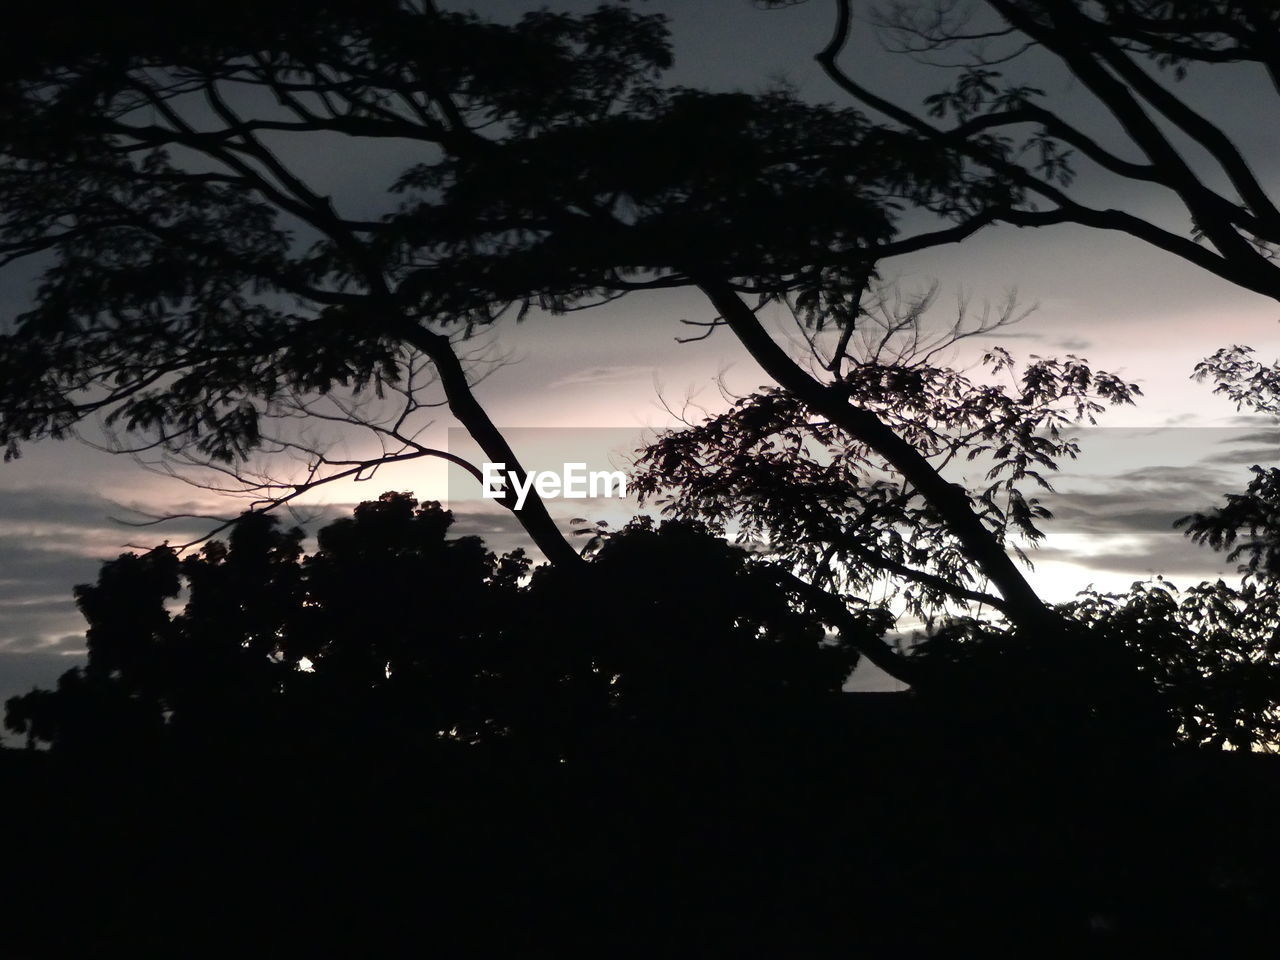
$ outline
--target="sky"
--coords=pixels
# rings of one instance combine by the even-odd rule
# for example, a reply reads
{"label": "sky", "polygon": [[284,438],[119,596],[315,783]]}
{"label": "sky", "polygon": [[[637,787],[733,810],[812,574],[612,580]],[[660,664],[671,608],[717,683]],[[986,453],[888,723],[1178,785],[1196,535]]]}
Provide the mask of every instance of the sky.
{"label": "sky", "polygon": [[[1075,354],[1141,385],[1145,395],[1136,407],[1115,411],[1081,437],[1086,455],[1063,469],[1049,539],[1034,556],[1033,583],[1051,600],[1064,600],[1087,585],[1112,591],[1159,572],[1180,583],[1230,573],[1232,566],[1169,529],[1173,518],[1217,503],[1225,492],[1242,487],[1250,464],[1274,462],[1275,440],[1265,419],[1241,417],[1229,403],[1189,377],[1196,362],[1223,345],[1250,343],[1264,360],[1280,356],[1280,306],[1124,237],[1067,226],[1037,230],[987,228],[966,242],[883,263],[885,278],[908,292],[939,284],[936,316],[944,323],[963,300],[975,312],[1014,291],[1032,314],[994,340],[1018,357]],[[769,380],[724,330],[699,343],[676,343],[691,332],[680,320],[708,321],[714,311],[689,290],[634,295],[602,308],[556,317],[538,315],[495,331],[493,344],[504,360],[476,393],[523,457],[550,455],[617,464],[633,441],[671,422],[671,410],[719,409],[720,382],[741,393]],[[130,460],[71,442],[30,444],[21,459],[0,466],[0,698],[45,683],[83,656],[83,624],[71,600],[72,586],[95,578],[97,564],[129,547],[184,541],[203,533],[198,519],[144,528],[119,523],[150,513],[235,514],[243,504],[145,470]],[[753,91],[783,80],[811,100],[848,103],[811,59],[829,36],[831,5],[820,0],[778,11],[759,11],[745,0],[640,4],[671,16],[677,61],[669,83]],[[478,498],[478,487],[435,463],[384,469],[368,481],[323,488],[306,505],[312,526],[390,488],[447,501],[459,518],[455,532],[483,534],[496,550],[515,546],[522,538],[511,517]],[[1179,91],[1208,110],[1235,137],[1265,183],[1276,182],[1280,130],[1251,120],[1250,95],[1265,81],[1245,68],[1225,67],[1188,79]],[[298,170],[346,211],[377,209],[404,155],[357,152],[336,140],[293,154]],[[910,106],[941,84],[938,73],[881,49],[868,25],[861,22],[843,62],[863,80]],[[1094,203],[1114,204],[1177,227],[1182,215],[1164,199],[1081,171],[1078,190]],[[1074,83],[1046,64],[1026,68],[1062,110],[1105,142],[1115,132]],[[574,515],[620,523],[631,504],[562,502],[551,510],[567,526]],[[29,272],[0,272],[0,312],[18,312],[29,292]],[[462,451],[466,443],[443,414],[426,434],[435,444]],[[473,4],[482,13],[508,19],[531,5],[512,1]],[[765,317],[780,337],[791,336],[788,317]],[[571,11],[595,6],[574,1],[553,5]],[[972,354],[956,354],[957,365],[972,363]]]}

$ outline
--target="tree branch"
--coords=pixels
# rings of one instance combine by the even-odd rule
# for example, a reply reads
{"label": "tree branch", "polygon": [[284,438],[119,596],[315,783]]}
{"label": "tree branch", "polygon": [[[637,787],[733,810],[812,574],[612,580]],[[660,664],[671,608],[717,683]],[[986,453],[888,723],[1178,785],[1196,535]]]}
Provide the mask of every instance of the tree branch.
{"label": "tree branch", "polygon": [[915,687],[929,682],[930,676],[923,666],[898,652],[881,638],[870,636],[864,626],[849,611],[843,599],[811,584],[780,565],[769,563],[764,565],[781,586],[794,592],[824,619],[837,628],[841,638],[852,645],[872,663],[899,681]]}
{"label": "tree branch", "polygon": [[1011,621],[1040,630],[1054,623],[1054,617],[995,538],[975,514],[964,491],[941,477],[930,462],[870,411],[850,406],[846,394],[823,384],[806,372],[766,333],[753,312],[724,281],[699,277],[697,283],[756,361],[784,388],[812,409],[884,458],[939,512],[969,558],[1000,592]]}

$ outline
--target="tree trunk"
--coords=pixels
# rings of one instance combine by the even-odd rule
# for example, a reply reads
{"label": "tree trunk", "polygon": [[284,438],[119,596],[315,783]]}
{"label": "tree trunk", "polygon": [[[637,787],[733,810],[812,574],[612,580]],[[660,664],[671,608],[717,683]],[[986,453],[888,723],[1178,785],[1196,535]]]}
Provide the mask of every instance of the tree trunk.
{"label": "tree trunk", "polygon": [[966,554],[1005,599],[1007,617],[1018,626],[1043,630],[1057,623],[1057,617],[1045,606],[1008,554],[975,513],[964,490],[941,477],[930,462],[873,413],[850,405],[845,396],[807,373],[764,330],[754,314],[726,282],[701,279],[697,283],[738,338],[767,373],[816,412],[883,457],[938,511]]}

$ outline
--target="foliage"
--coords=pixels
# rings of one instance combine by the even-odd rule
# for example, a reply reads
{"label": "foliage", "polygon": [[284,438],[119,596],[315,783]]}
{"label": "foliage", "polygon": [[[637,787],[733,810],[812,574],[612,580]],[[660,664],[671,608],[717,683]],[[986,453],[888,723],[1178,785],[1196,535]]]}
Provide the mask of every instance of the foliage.
{"label": "foliage", "polygon": [[[14,454],[23,438],[66,435],[90,414],[163,448],[229,464],[262,444],[265,422],[289,412],[294,396],[350,389],[363,398],[401,381],[415,351],[445,349],[422,331],[461,336],[496,319],[512,302],[563,310],[618,295],[636,284],[687,284],[699,273],[730,277],[755,290],[822,289],[824,297],[861,283],[868,267],[859,250],[890,235],[898,202],[966,206],[941,158],[882,134],[855,111],[808,105],[785,92],[722,95],[661,87],[658,74],[672,62],[664,19],[612,5],[578,17],[535,10],[509,26],[406,4],[322,7],[308,14],[306,31],[280,31],[276,13],[247,10],[237,26],[167,38],[127,28],[151,14],[148,4],[119,4],[110,14],[110,55],[66,43],[15,58],[2,97],[4,174],[0,174],[0,250],[9,261],[39,256],[46,265],[33,303],[0,342],[0,438]],[[311,185],[291,153],[327,135],[373,151],[390,138],[411,143],[413,158],[384,190],[384,217],[357,214]]]}
{"label": "foliage", "polygon": [[[839,592],[862,595],[887,580],[908,612],[927,618],[957,603],[988,602],[1000,610],[1001,598],[980,593],[986,586],[941,512],[917,488],[894,479],[892,466],[871,448],[786,391],[768,387],[735,401],[727,412],[662,435],[641,453],[635,485],[643,496],[656,497],[667,514],[704,519],[720,532],[732,525],[738,540],[756,543],[814,583],[838,585]],[[1067,428],[1079,422],[1091,423],[1107,404],[1130,404],[1140,389],[1073,356],[1062,360],[1035,358],[1018,375],[1011,355],[997,347],[983,354],[978,380],[941,364],[937,355],[956,340],[956,333],[922,344],[918,309],[877,337],[864,328],[871,344],[838,379],[838,386],[851,405],[873,412],[941,472],[979,468],[981,481],[964,487],[974,511],[996,540],[1026,558],[1019,543],[1032,545],[1044,536],[1038,524],[1051,514],[1026,487],[1053,490],[1050,477],[1061,461],[1076,457],[1079,443]]]}
{"label": "foliage", "polygon": [[[276,504],[322,481],[437,452],[417,441],[431,377],[492,460],[516,461],[474,397],[469,338],[508,313],[578,309],[640,289],[695,285],[777,383],[650,449],[652,492],[672,482],[674,522],[629,525],[582,563],[548,521],[521,515],[553,566],[491,555],[476,538],[448,539],[449,513],[394,493],[325,529],[308,557],[299,534],[251,513],[194,557],[166,549],[115,560],[76,595],[89,624],[89,665],[8,704],[9,729],[56,748],[43,792],[24,784],[6,902],[40,907],[74,861],[78,888],[23,945],[77,954],[121,939],[140,955],[169,951],[193,930],[252,931],[251,918],[290,916],[303,947],[371,954],[398,936],[448,952],[527,952],[548,930],[577,949],[626,933],[660,942],[846,949],[849,929],[928,952],[987,936],[1092,954],[1115,926],[1125,946],[1249,943],[1268,922],[1267,845],[1213,766],[1163,768],[1151,737],[1244,748],[1274,743],[1276,605],[1268,573],[1272,491],[1261,485],[1192,532],[1235,549],[1242,529],[1255,574],[1243,587],[1140,585],[1123,597],[1088,595],[1053,618],[1001,561],[1047,517],[1030,490],[1075,449],[1062,428],[1137,390],[1076,360],[1034,360],[1007,388],[986,381],[1012,370],[1000,352],[974,377],[921,354],[848,356],[883,258],[963,238],[992,223],[1076,223],[1130,233],[1249,289],[1280,296],[1273,255],[1280,218],[1238,148],[1144,72],[1251,58],[1276,75],[1273,12],[1246,2],[987,0],[1009,23],[995,35],[1058,57],[1131,138],[1122,155],[1054,113],[1046,95],[979,52],[915,115],[861,87],[835,60],[851,29],[847,0],[821,62],[836,83],[888,122],[775,92],[723,95],[663,86],[671,50],[663,19],[612,4],[579,16],[535,10],[504,26],[421,2],[189,3],[186,30],[152,0],[116,4],[50,3],[16,11],[0,56],[0,260],[43,270],[30,307],[0,337],[0,434],[11,456],[25,440],[69,435],[100,414],[123,448],[216,466],[237,482],[255,450],[303,454],[303,483],[252,488]],[[834,694],[860,654],[886,656],[890,614],[852,593],[885,575],[898,578],[917,613],[987,603],[1011,622],[940,615],[913,660],[924,680],[887,710]],[[1186,232],[1081,201],[1072,176],[1087,165],[1172,192],[1191,214]],[[744,296],[790,301],[804,337],[836,336],[837,350],[806,370],[762,331]],[[372,460],[340,461],[286,431],[302,418],[365,425],[384,445]],[[357,148],[388,186],[335,196],[310,162],[335,143]],[[936,50],[967,42],[944,3],[893,6],[941,16],[884,22]],[[936,472],[969,456],[989,476],[965,491]],[[715,536],[733,520],[773,551],[762,559]],[[935,214],[939,229],[902,236],[908,206]],[[148,745],[176,747],[151,769],[135,761]],[[1198,178],[1177,139],[1218,170]],[[405,400],[379,419],[364,405],[388,395]],[[1083,729],[1088,751],[1055,750]]]}
{"label": "foliage", "polygon": [[[105,563],[97,584],[78,587],[75,598],[88,623],[89,663],[65,674],[55,694],[40,691],[10,702],[7,723],[16,733],[74,748],[127,742],[166,729],[191,740],[279,735],[282,725],[301,736],[310,721],[318,737],[364,721],[362,700],[381,689],[389,700],[412,687],[417,723],[425,727],[444,716],[465,723],[459,703],[485,709],[473,655],[513,612],[504,600],[528,565],[520,553],[499,559],[486,552],[476,538],[444,539],[453,517],[433,503],[420,506],[406,495],[391,494],[358,507],[353,517],[325,527],[314,555],[302,557],[300,529],[282,531],[271,517],[249,512],[236,523],[227,542],[210,541],[199,553],[180,559],[167,547]],[[404,618],[400,605],[409,594],[419,598],[430,618]],[[112,712],[137,718],[131,727],[108,721]],[[186,602],[178,613],[168,609],[182,591]]]}
{"label": "foliage", "polygon": [[[954,175],[979,197],[982,183],[1003,185],[1004,197],[938,228],[895,239],[881,249],[885,256],[961,240],[992,222],[1034,227],[1068,223],[1129,235],[1240,286],[1274,298],[1280,296],[1280,272],[1274,258],[1280,238],[1280,212],[1267,184],[1254,173],[1264,156],[1250,157],[1249,145],[1176,84],[1232,64],[1257,64],[1275,85],[1280,70],[1275,54],[1280,24],[1273,4],[1251,0],[1181,3],[1158,0],[989,0],[971,4],[940,0],[897,0],[859,5],[852,0],[836,0],[832,39],[815,55],[827,76],[856,104],[886,121],[890,130],[915,137],[953,158]],[[869,28],[886,48],[949,76],[918,108],[877,87],[880,78],[863,77],[852,59],[841,57],[856,31]],[[1159,190],[1187,217],[1181,230],[1133,205],[1099,206],[1080,185],[1109,183],[1110,196],[1122,194],[1126,183]],[[1084,110],[1044,91],[1046,69],[1060,69],[1073,79],[1072,96],[1087,96],[1092,106]],[[792,7],[792,2],[763,0],[766,7]]]}
{"label": "foliage", "polygon": [[1236,588],[1220,580],[1193,585],[1181,591],[1160,577],[1153,581],[1135,584],[1127,594],[1117,595],[1088,591],[1066,608],[1070,616],[1087,627],[1095,636],[1123,644],[1142,657],[1142,670],[1149,676],[1176,724],[1180,740],[1198,746],[1275,750],[1280,738],[1280,597],[1275,580],[1250,578]]}
{"label": "foliage", "polygon": [[[113,7],[102,53],[82,41],[104,14],[90,12],[75,34],[14,57],[0,89],[0,257],[43,269],[31,304],[0,337],[0,440],[12,457],[26,440],[70,435],[100,416],[114,446],[171,465],[205,464],[266,506],[288,501],[317,485],[413,458],[448,455],[419,441],[434,376],[449,408],[493,462],[520,463],[475,397],[465,342],[509,312],[577,310],[645,288],[696,286],[723,312],[745,314],[741,294],[792,295],[815,326],[851,317],[907,207],[962,221],[1021,196],[1011,180],[967,177],[961,154],[924,145],[918,134],[872,123],[859,111],[806,103],[786,88],[726,95],[662,84],[672,54],[664,18],[614,4],[578,16],[531,10],[508,25],[408,2],[321,6],[298,32],[283,29],[290,12],[241,9],[213,32],[160,35],[140,22],[155,13],[148,2]],[[374,195],[332,196],[306,162],[314,144],[333,142],[395,165]],[[941,508],[977,557],[1035,618],[1041,605],[958,501]],[[381,447],[372,459],[338,460],[298,430],[337,422],[370,430]],[[570,566],[576,557],[538,500],[517,514],[545,555]],[[300,481],[253,477],[245,463],[254,452],[289,453],[304,464]],[[28,11],[36,36],[50,33],[58,11]],[[751,338],[753,319],[742,314],[730,325],[737,336]],[[369,411],[390,393],[405,398],[394,410]],[[800,369],[786,359],[780,377]]]}
{"label": "foliage", "polygon": [[[820,623],[796,604],[752,554],[710,534],[704,524],[686,519],[656,523],[640,516],[607,541],[591,565],[591,585],[586,590],[553,568],[540,568],[533,579],[533,592],[546,591],[540,608],[556,618],[568,609],[601,632],[592,655],[601,671],[617,677],[618,696],[647,704],[666,701],[685,713],[705,709],[719,699],[784,697],[796,702],[837,692],[857,661],[857,650],[845,642],[827,639]],[[884,621],[868,614],[866,630],[884,629]]]}
{"label": "foliage", "polygon": [[[1273,208],[1232,145],[1137,74],[1131,55],[1213,60],[1224,49],[1180,9],[1140,3],[990,3],[1009,28],[1061,58],[1105,105],[1134,119],[1124,126],[1146,159],[1123,160],[1046,108],[1041,91],[979,56],[924,105],[929,121],[862,88],[836,61],[851,29],[848,2],[837,2],[836,34],[818,58],[833,81],[871,112],[805,103],[786,89],[724,95],[663,85],[672,50],[663,18],[612,4],[578,16],[534,10],[505,25],[419,3],[320,4],[297,24],[297,6],[219,8],[216,30],[157,31],[148,1],[88,12],[68,31],[62,5],[24,11],[34,41],[12,51],[0,79],[0,257],[43,269],[31,304],[0,337],[0,436],[12,456],[24,440],[71,435],[97,415],[125,449],[209,464],[277,505],[321,483],[410,458],[447,455],[419,442],[431,378],[491,461],[519,462],[474,396],[464,343],[509,312],[578,310],[637,290],[693,285],[708,297],[728,326],[779,385],[740,400],[729,413],[663,439],[650,455],[650,493],[674,485],[672,512],[722,528],[730,517],[775,551],[772,582],[819,623],[845,630],[848,645],[893,661],[874,607],[853,595],[886,577],[899,579],[907,605],[924,616],[978,601],[1028,632],[1060,628],[1007,554],[1036,539],[1045,513],[1030,489],[1075,448],[1061,427],[1136,389],[1077,360],[1035,360],[1009,389],[975,381],[923,353],[849,355],[883,258],[962,238],[996,220],[1029,226],[1069,220],[1132,233],[1255,290],[1276,290],[1265,246],[1277,232]],[[357,578],[385,610],[425,577],[494,616],[511,605],[489,597],[499,579],[525,604],[518,563],[502,575],[479,545],[448,548],[459,582],[442,575],[431,537],[378,549],[417,558],[403,581],[332,533],[315,558],[291,561],[283,533],[259,531],[260,544],[183,562],[172,575],[159,555],[130,561],[155,570],[137,608],[156,621],[139,627],[107,605],[93,612],[97,633],[167,648],[176,620],[163,611],[185,576],[195,603],[227,621],[228,646],[209,675],[238,676],[243,658],[276,663],[244,687],[247,701],[271,700],[278,685],[334,689],[332,704],[385,687],[425,691],[442,729],[505,728],[488,705],[468,719],[462,702],[494,703],[506,675],[531,676],[503,623],[476,622],[447,606],[428,612],[449,642],[426,653],[403,624],[330,596],[319,607],[266,601],[232,615],[249,570],[311,584]],[[1067,193],[1078,155],[1114,174],[1165,186],[1185,202],[1205,245],[1124,214],[1087,207]],[[377,196],[331,196],[305,160],[316,142],[366,150],[396,143]],[[517,516],[548,555],[591,603],[624,588],[581,578],[613,565],[622,537],[585,565],[538,502]],[[838,337],[835,354],[808,371],[765,333],[745,296],[790,305],[806,338]],[[104,680],[155,723],[187,713],[181,692],[163,695],[123,646]],[[363,424],[382,444],[372,459],[339,460],[287,433],[295,422]],[[568,675],[584,689],[615,673],[571,630],[542,669],[547,691]],[[1205,147],[1241,197],[1239,204],[1184,172],[1155,112]],[[245,458],[263,449],[303,456],[302,483],[247,485]],[[963,40],[948,17],[921,25],[904,5],[883,25],[938,49]],[[968,490],[938,472],[968,456],[988,475]],[[935,214],[940,230],[903,236],[907,207]],[[742,623],[791,636],[783,605]],[[391,394],[405,401],[380,420],[365,405]],[[984,379],[1009,372],[1009,357],[992,351]],[[720,606],[724,638],[751,634]],[[354,643],[370,615],[380,639]],[[305,681],[293,675],[304,654],[316,667]],[[1121,96],[1097,71],[1132,85]],[[607,704],[611,691],[594,689],[584,700]]]}
{"label": "foliage", "polygon": [[[796,708],[839,689],[857,659],[854,647],[825,639],[824,630],[742,554],[693,523],[633,524],[611,537],[594,559],[589,582],[545,566],[529,579],[529,561],[521,551],[497,558],[475,537],[447,538],[453,516],[438,505],[391,492],[320,530],[316,552],[303,557],[299,529],[284,531],[267,515],[248,513],[236,523],[227,542],[211,541],[197,554],[180,559],[167,547],[105,563],[96,584],[77,587],[76,599],[88,622],[89,663],[64,674],[55,691],[36,691],[9,701],[6,724],[30,740],[74,750],[135,747],[165,737],[185,743],[337,738],[450,739],[467,742],[524,741],[533,751],[569,751],[617,726],[692,724],[702,717],[724,725],[783,697]],[[169,609],[180,593],[185,601],[179,612]]]}
{"label": "foliage", "polygon": [[[1198,513],[1181,519],[1177,522],[1196,541],[1227,552],[1228,560],[1246,559],[1241,570],[1269,578],[1275,577],[1280,567],[1280,469],[1255,465],[1251,468],[1252,476],[1243,493],[1226,495],[1226,504],[1207,513]],[[1252,358],[1252,348],[1237,346],[1222,349],[1196,366],[1195,377],[1199,380],[1212,379],[1215,383],[1214,392],[1228,396],[1239,409],[1248,408],[1259,413],[1280,415],[1280,364],[1266,365]]]}

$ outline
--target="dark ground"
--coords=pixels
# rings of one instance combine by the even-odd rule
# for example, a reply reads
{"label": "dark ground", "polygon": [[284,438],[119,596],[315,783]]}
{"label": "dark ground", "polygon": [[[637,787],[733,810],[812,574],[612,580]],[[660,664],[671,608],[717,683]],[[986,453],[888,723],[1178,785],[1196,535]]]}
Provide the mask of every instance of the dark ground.
{"label": "dark ground", "polygon": [[1009,740],[975,743],[971,732],[930,723],[904,697],[850,697],[805,739],[742,730],[712,745],[705,731],[680,741],[613,743],[614,755],[549,764],[478,748],[336,745],[90,759],[13,750],[0,752],[5,818],[3,957],[152,956],[480,955],[559,955],[574,946],[594,956],[695,954],[787,955],[1018,948],[1092,955],[1157,950],[1220,956],[1246,952],[1254,937],[1269,933],[1275,903],[1280,757],[1190,752],[1059,751],[1054,755]]}

